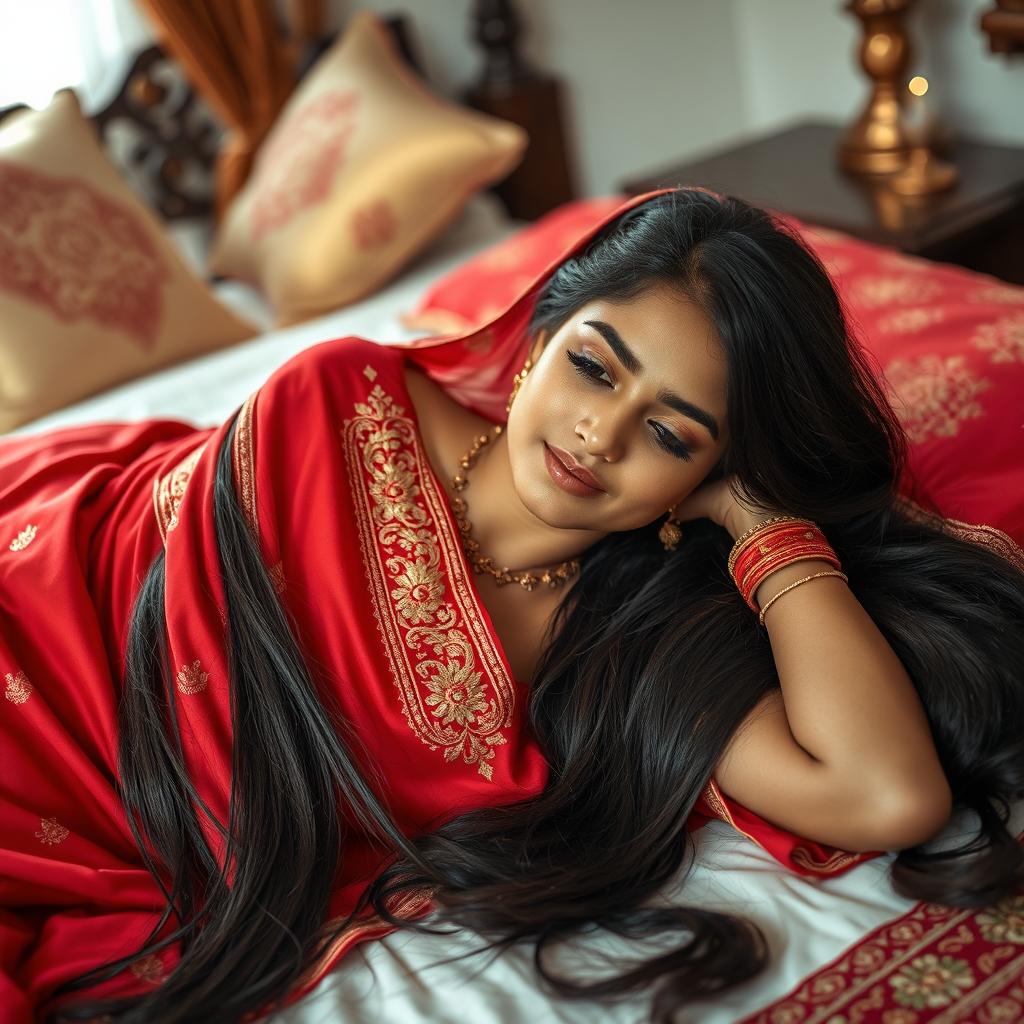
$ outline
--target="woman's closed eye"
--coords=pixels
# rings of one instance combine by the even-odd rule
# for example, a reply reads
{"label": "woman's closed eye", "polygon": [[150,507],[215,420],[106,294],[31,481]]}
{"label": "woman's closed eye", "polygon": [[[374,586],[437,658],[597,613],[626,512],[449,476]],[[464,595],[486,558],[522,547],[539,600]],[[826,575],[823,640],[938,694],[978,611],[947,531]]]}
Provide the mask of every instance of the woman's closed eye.
{"label": "woman's closed eye", "polygon": [[[583,354],[567,349],[566,355],[576,371],[582,376],[596,383],[610,387],[614,386],[614,382],[607,378],[607,372],[601,364]],[[690,461],[692,457],[691,449],[671,432],[655,421],[650,421],[655,438],[661,448],[676,457],[685,461]]]}

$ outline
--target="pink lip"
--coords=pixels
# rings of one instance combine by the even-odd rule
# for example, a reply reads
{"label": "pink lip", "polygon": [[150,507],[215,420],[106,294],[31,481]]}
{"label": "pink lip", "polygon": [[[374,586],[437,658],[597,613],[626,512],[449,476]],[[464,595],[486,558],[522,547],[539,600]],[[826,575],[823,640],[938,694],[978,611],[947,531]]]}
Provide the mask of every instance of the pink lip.
{"label": "pink lip", "polygon": [[546,454],[549,471],[557,483],[570,492],[588,496],[605,492],[595,477],[577,462],[570,454],[559,448],[545,443]]}

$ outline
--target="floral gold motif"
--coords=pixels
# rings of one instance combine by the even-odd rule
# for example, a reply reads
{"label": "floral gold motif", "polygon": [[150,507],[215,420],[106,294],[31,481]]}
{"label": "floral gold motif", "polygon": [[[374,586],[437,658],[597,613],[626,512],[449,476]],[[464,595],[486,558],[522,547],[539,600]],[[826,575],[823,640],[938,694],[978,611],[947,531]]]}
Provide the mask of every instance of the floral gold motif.
{"label": "floral gold motif", "polygon": [[154,954],[150,954],[131,964],[130,971],[135,977],[143,981],[155,984],[161,981],[164,975],[164,967],[162,961]]}
{"label": "floral gold motif", "polygon": [[1024,362],[1024,313],[1014,313],[993,323],[979,325],[971,339],[971,344],[980,350],[987,352],[992,363]]}
{"label": "floral gold motif", "polygon": [[40,820],[41,830],[33,834],[36,838],[46,845],[57,845],[63,842],[69,835],[69,829],[59,824],[56,818],[52,817]]}
{"label": "floral gold motif", "polygon": [[402,711],[412,732],[432,750],[441,750],[445,761],[476,765],[479,774],[490,781],[495,748],[507,741],[501,730],[511,723],[515,697],[512,682],[476,602],[458,538],[446,512],[444,498],[419,443],[413,422],[378,383],[363,402],[355,403],[356,417],[344,421],[342,432],[362,550],[376,609],[381,635],[399,693]]}
{"label": "floral gold motif", "polygon": [[807,977],[785,997],[743,1018],[742,1024],[776,1024],[799,1021],[808,1024],[832,1024],[877,1021],[893,1024],[940,1023],[1008,1024],[1021,1018],[1020,970],[1024,932],[1021,914],[1024,895],[1018,892],[992,907],[974,911],[921,901],[895,921],[886,922],[853,944],[838,958]]}
{"label": "floral gold motif", "polygon": [[994,943],[1009,942],[1024,946],[1024,894],[1017,892],[1006,897],[997,904],[978,914],[977,918],[980,931],[987,941]]}
{"label": "floral gold motif", "polygon": [[904,965],[890,981],[896,1001],[919,1010],[947,1006],[960,996],[964,990],[971,988],[975,983],[973,974],[967,961],[949,956],[939,957],[935,954],[929,953],[915,959],[908,965]]}
{"label": "floral gold motif", "polygon": [[983,303],[1018,304],[1024,304],[1024,287],[1015,286],[1008,284],[986,286],[967,296],[969,301]]}
{"label": "floral gold motif", "polygon": [[369,363],[362,371],[364,376],[372,383],[377,378],[378,373]]}
{"label": "floral gold motif", "polygon": [[200,692],[206,688],[208,681],[208,673],[201,669],[200,662],[197,658],[191,665],[183,665],[177,675],[178,689],[185,694],[192,694]]}
{"label": "floral gold motif", "polygon": [[914,307],[895,311],[882,318],[878,321],[877,328],[880,333],[888,333],[904,334],[915,333],[943,320],[945,316],[944,310],[938,306],[933,307]]}
{"label": "floral gold motif", "polygon": [[22,670],[15,673],[5,673],[6,686],[5,695],[6,699],[17,705],[25,704],[33,693],[33,687]]}
{"label": "floral gold motif", "polygon": [[37,526],[33,524],[27,524],[26,526],[9,545],[9,549],[13,552],[21,551],[28,547],[36,537],[38,530]]}
{"label": "floral gold motif", "polygon": [[927,278],[912,276],[877,276],[858,279],[853,288],[853,294],[860,305],[871,308],[894,303],[919,303],[929,301],[942,292],[942,286],[937,282]]}
{"label": "floral gold motif", "polygon": [[963,356],[926,355],[915,360],[896,359],[886,367],[885,375],[892,391],[893,404],[910,440],[914,443],[957,435],[961,422],[982,416],[984,411],[977,397],[990,386],[989,380],[974,375],[966,365]]}

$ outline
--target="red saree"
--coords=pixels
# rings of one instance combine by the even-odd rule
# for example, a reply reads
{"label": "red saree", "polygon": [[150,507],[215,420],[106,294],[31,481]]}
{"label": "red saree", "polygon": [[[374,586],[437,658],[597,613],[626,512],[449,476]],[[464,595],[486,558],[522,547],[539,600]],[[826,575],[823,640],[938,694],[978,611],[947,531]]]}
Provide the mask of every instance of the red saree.
{"label": "red saree", "polygon": [[[166,623],[186,763],[198,791],[221,820],[227,821],[232,736],[223,635],[224,605],[212,517],[212,489],[217,451],[230,426],[200,430],[181,422],[159,420],[136,424],[98,424],[0,441],[0,674],[5,686],[0,719],[0,1022],[26,1022],[53,1006],[52,994],[61,981],[136,949],[158,918],[163,901],[133,842],[116,789],[116,716],[130,610],[144,575],[162,545],[166,552]],[[525,683],[515,680],[468,567],[445,493],[425,457],[402,369],[411,358],[465,405],[495,420],[504,419],[504,404],[525,355],[525,328],[535,291],[550,267],[518,301],[479,332],[399,348],[346,337],[310,348],[280,367],[240,410],[231,449],[237,492],[278,594],[298,628],[304,651],[328,680],[361,745],[355,752],[368,776],[379,779],[399,826],[410,834],[434,827],[470,808],[518,801],[542,791],[548,770],[525,722]],[[692,831],[714,816],[728,820],[799,875],[835,874],[873,856],[830,849],[778,829],[722,795],[712,782],[688,823]],[[330,917],[346,916],[380,859],[380,850],[347,845]],[[177,960],[173,948],[143,959],[86,995],[136,993],[158,984]],[[390,930],[369,917],[350,928],[293,992],[294,999],[308,991],[355,942]],[[429,910],[426,900],[409,900],[406,912]],[[221,854],[220,837],[210,828],[207,841]]]}

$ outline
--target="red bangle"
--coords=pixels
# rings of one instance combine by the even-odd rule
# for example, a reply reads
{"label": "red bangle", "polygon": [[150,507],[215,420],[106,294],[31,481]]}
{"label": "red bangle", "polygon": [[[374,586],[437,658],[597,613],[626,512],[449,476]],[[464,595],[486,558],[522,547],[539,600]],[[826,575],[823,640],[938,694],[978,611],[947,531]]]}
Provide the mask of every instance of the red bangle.
{"label": "red bangle", "polygon": [[837,555],[820,529],[813,523],[807,520],[785,518],[772,520],[742,536],[736,543],[729,557],[729,570],[745,602],[754,612],[758,611],[754,596],[761,583],[768,575],[797,561],[817,559],[827,562],[839,570],[841,565]]}
{"label": "red bangle", "polygon": [[793,557],[770,567],[765,571],[752,574],[749,578],[744,580],[740,592],[751,611],[759,611],[755,598],[756,593],[761,584],[771,573],[796,562],[808,560],[819,560],[824,561],[831,565],[837,570],[841,569],[840,561],[835,554],[828,555],[818,551],[800,554],[794,553]]}

